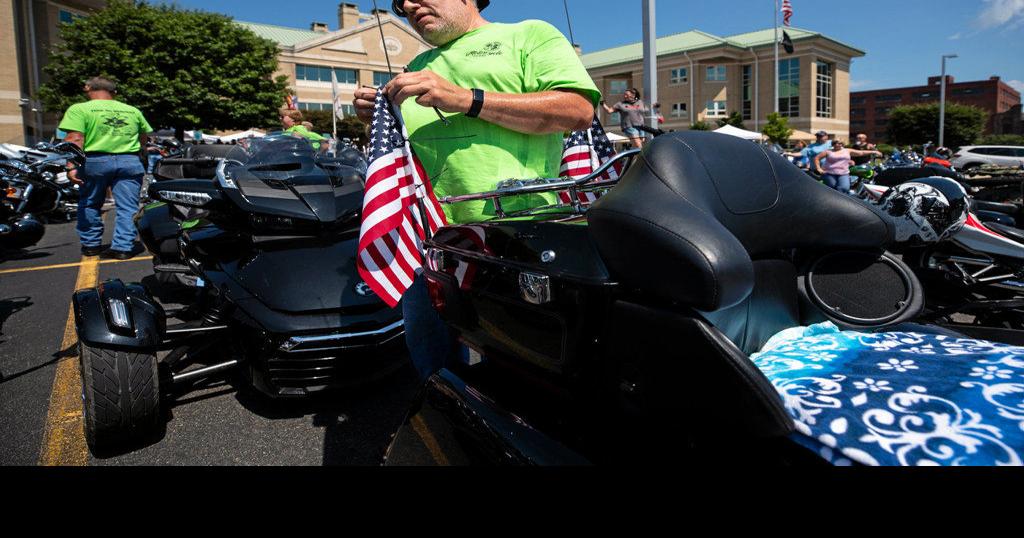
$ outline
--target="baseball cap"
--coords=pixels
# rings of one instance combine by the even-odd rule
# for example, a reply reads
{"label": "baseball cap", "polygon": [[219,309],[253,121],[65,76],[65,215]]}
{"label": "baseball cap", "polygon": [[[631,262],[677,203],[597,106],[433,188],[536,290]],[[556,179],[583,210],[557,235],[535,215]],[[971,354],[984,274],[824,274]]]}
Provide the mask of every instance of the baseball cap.
{"label": "baseball cap", "polygon": [[819,131],[815,133],[815,136],[827,136],[828,134],[827,132],[823,130],[819,130]]}

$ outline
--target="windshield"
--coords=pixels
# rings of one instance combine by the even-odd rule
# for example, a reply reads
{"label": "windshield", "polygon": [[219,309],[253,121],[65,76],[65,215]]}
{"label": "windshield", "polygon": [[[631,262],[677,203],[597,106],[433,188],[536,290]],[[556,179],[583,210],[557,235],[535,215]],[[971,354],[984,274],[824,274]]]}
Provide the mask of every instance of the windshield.
{"label": "windshield", "polygon": [[334,147],[326,140],[320,143],[322,147],[316,150],[307,138],[286,134],[274,134],[266,137],[243,139],[225,156],[230,166],[241,166],[252,172],[274,172],[275,179],[296,181],[300,176],[319,175],[321,171],[331,177],[333,183],[339,183],[342,175],[347,178],[352,176],[351,171],[344,168],[352,169],[364,175],[368,164],[362,154],[349,146]]}

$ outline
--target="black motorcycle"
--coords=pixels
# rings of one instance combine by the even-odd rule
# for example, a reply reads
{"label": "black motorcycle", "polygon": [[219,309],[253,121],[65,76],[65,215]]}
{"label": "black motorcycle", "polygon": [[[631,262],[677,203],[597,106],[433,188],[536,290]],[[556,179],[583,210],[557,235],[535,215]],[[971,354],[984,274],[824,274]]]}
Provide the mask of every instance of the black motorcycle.
{"label": "black motorcycle", "polygon": [[[158,181],[148,189],[153,200],[203,211],[194,224],[180,227],[171,219],[182,267],[164,269],[186,271],[194,278],[194,296],[183,308],[163,307],[144,285],[110,280],[93,289],[76,292],[73,302],[80,349],[87,444],[95,451],[114,449],[158,434],[164,423],[160,404],[172,389],[231,370],[240,370],[245,383],[273,398],[301,397],[381,377],[399,368],[404,360],[403,324],[400,311],[387,307],[358,276],[355,263],[364,176],[343,157],[317,154],[304,139],[284,136],[246,141],[217,162],[213,179],[183,179]],[[155,235],[142,233],[148,248],[155,252],[162,241]],[[159,208],[149,207],[138,222],[150,222]]]}
{"label": "black motorcycle", "polygon": [[[85,154],[75,145],[68,142],[55,145],[41,144],[34,150],[23,150],[18,159],[7,156],[0,158],[0,184],[3,196],[0,202],[0,249],[22,249],[38,243],[45,233],[45,217],[57,213],[63,215],[74,214],[77,209],[77,191],[64,174],[66,164],[70,161],[82,166],[85,161]],[[62,174],[65,178],[63,183],[58,179]]]}
{"label": "black motorcycle", "polygon": [[[877,208],[808,180],[803,172],[747,141],[710,133],[690,132],[661,136],[648,145],[615,185],[586,212],[577,207],[510,214],[500,212],[500,198],[540,190],[560,191],[589,188],[602,171],[578,181],[543,182],[441,200],[446,203],[485,199],[494,201],[500,218],[476,224],[445,227],[426,242],[426,279],[433,305],[453,331],[461,349],[445,368],[430,378],[413,420],[397,434],[385,458],[388,465],[420,461],[408,456],[424,444],[422,431],[430,432],[435,460],[450,463],[570,464],[612,462],[721,462],[822,463],[822,459],[791,440],[795,425],[774,386],[749,357],[783,329],[829,321],[839,328],[870,332],[914,321],[922,311],[924,292],[912,269],[888,251],[898,238],[893,218]],[[964,335],[992,336],[981,328],[957,327]],[[1021,343],[1020,333],[1003,336]]]}

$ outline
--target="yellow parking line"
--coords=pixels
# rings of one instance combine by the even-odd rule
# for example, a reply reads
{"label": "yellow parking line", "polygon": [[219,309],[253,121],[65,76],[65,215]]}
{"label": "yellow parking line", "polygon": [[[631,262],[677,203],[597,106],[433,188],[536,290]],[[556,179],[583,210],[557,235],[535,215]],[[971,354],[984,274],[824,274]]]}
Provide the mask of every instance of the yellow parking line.
{"label": "yellow parking line", "polygon": [[97,258],[93,257],[83,258],[82,262],[71,263],[42,266],[19,268],[14,269],[0,270],[0,275],[7,274],[48,270],[60,269],[78,267],[92,260],[91,263],[106,264],[146,261],[151,260],[151,256],[133,258],[126,260],[105,260],[96,262]]}
{"label": "yellow parking line", "polygon": [[422,418],[417,414],[410,419],[411,426],[426,446],[435,462],[440,466],[449,466],[450,464],[436,439]]}
{"label": "yellow parking line", "polygon": [[[88,464],[88,453],[84,432],[81,382],[77,349],[77,336],[74,321],[74,309],[70,306],[60,351],[71,350],[71,355],[63,358],[58,362],[49,400],[49,408],[39,461],[40,466],[84,466]],[[97,286],[100,260],[95,257],[87,257],[82,260],[76,282],[75,290]]]}

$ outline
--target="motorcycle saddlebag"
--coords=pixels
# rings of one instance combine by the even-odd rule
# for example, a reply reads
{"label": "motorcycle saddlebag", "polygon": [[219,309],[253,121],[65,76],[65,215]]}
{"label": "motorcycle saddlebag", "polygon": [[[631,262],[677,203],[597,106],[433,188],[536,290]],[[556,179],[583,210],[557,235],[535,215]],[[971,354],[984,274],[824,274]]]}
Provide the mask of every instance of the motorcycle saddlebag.
{"label": "motorcycle saddlebag", "polygon": [[487,357],[522,359],[555,373],[561,373],[576,357],[586,355],[598,345],[611,304],[612,291],[615,285],[588,236],[585,218],[563,219],[551,217],[547,220],[507,220],[442,228],[427,244],[427,284],[434,307],[455,331],[465,345]]}

